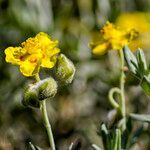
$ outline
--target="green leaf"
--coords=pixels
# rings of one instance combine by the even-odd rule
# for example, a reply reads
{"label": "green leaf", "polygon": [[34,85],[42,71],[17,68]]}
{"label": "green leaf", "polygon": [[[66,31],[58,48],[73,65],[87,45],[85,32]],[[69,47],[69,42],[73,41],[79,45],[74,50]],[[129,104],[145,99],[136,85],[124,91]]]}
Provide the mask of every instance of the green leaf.
{"label": "green leaf", "polygon": [[128,47],[129,46],[124,46],[123,50],[125,59],[129,69],[132,73],[137,74],[138,64],[136,57],[135,57]]}
{"label": "green leaf", "polygon": [[106,125],[104,124],[102,124],[101,127],[101,131],[103,143],[105,150],[110,150],[111,148],[111,138],[108,130],[107,129]]}
{"label": "green leaf", "polygon": [[127,126],[126,130],[122,133],[122,137],[121,142],[122,149],[129,149],[129,145],[131,137],[133,127],[132,124],[131,117],[128,117],[127,120],[126,126]]}
{"label": "green leaf", "polygon": [[91,146],[93,150],[101,150],[101,148],[95,144],[92,144]]}
{"label": "green leaf", "polygon": [[138,65],[138,69],[140,74],[143,75],[148,68],[147,67],[145,56],[143,50],[139,48],[137,51],[136,55],[137,57]]}
{"label": "green leaf", "polygon": [[81,138],[80,140],[79,138],[77,139],[69,145],[68,150],[73,150],[80,149],[82,146]]}
{"label": "green leaf", "polygon": [[144,75],[143,80],[142,78],[141,84],[140,84],[144,91],[146,95],[150,96],[150,76],[148,76]]}
{"label": "green leaf", "polygon": [[42,149],[34,145],[30,142],[29,143],[29,149],[32,150],[40,150]]}
{"label": "green leaf", "polygon": [[142,125],[134,131],[134,134],[133,132],[130,140],[129,147],[129,148],[137,142],[139,137],[140,137],[143,132],[143,125]]}
{"label": "green leaf", "polygon": [[146,122],[150,123],[150,115],[146,114],[135,114],[131,113],[130,116],[131,118],[139,121]]}
{"label": "green leaf", "polygon": [[115,136],[113,142],[113,150],[120,150],[121,148],[121,133],[120,129],[116,129],[115,132]]}

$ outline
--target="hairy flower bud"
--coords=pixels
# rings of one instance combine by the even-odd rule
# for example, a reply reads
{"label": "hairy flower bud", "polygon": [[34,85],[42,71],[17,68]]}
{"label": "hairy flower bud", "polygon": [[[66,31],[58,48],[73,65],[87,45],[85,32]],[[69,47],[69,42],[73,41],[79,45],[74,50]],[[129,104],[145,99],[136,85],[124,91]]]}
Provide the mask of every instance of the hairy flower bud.
{"label": "hairy flower bud", "polygon": [[25,89],[24,93],[24,97],[22,101],[23,105],[26,106],[30,106],[34,107],[39,108],[40,106],[38,99],[38,94],[35,84],[29,84]]}
{"label": "hairy flower bud", "polygon": [[38,97],[39,100],[45,100],[43,99],[54,97],[57,92],[57,83],[56,82],[53,78],[49,77],[51,78],[47,78],[43,80],[42,80],[37,83]]}
{"label": "hairy flower bud", "polygon": [[58,56],[56,67],[56,76],[58,80],[59,81],[64,84],[68,84],[71,83],[74,77],[75,71],[75,67],[71,60],[68,59],[65,55],[61,54]]}
{"label": "hairy flower bud", "polygon": [[30,106],[38,108],[40,107],[40,101],[43,100],[48,99],[46,98],[54,97],[57,92],[57,85],[56,81],[52,78],[47,78],[43,80],[41,80],[38,82],[34,84],[29,84],[25,89],[24,93],[24,97],[22,101],[23,105],[26,106]]}

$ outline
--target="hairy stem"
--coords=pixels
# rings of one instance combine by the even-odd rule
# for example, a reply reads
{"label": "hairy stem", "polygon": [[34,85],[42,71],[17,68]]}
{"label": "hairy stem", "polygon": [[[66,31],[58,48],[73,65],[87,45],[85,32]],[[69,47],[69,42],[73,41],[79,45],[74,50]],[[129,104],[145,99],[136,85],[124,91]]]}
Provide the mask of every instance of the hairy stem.
{"label": "hairy stem", "polygon": [[115,101],[114,96],[115,93],[121,94],[121,92],[119,88],[115,87],[111,89],[110,90],[108,95],[109,101],[114,108],[118,110],[119,108],[120,110],[120,108],[119,104]]}
{"label": "hairy stem", "polygon": [[[40,109],[42,114],[44,124],[47,131],[48,136],[51,149],[51,150],[55,150],[55,145],[52,131],[50,122],[49,122],[46,106],[46,100],[42,100],[44,101],[41,101],[40,105]],[[35,75],[35,77],[37,82],[41,80],[40,79],[39,74]]]}
{"label": "hairy stem", "polygon": [[124,87],[125,81],[124,66],[124,55],[122,50],[119,50],[120,54],[121,64],[121,70],[120,83],[121,97],[121,105],[120,103],[121,106],[122,118],[123,116],[122,121],[123,119],[122,125],[122,129],[125,130],[126,128],[126,113],[125,100]]}
{"label": "hairy stem", "polygon": [[49,140],[50,144],[52,150],[55,150],[55,145],[53,136],[51,126],[49,122],[49,121],[46,108],[46,102],[44,99],[41,103],[41,108],[40,108],[42,113],[44,124],[46,128]]}

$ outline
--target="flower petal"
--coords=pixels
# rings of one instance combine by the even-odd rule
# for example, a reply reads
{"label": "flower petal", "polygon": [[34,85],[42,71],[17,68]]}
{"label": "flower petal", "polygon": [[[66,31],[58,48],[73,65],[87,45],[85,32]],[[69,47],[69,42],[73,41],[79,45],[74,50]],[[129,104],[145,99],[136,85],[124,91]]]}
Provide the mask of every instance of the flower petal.
{"label": "flower petal", "polygon": [[41,49],[39,43],[39,41],[35,38],[28,38],[26,41],[21,44],[24,49],[26,49],[26,50],[28,53],[29,54],[41,53]]}
{"label": "flower petal", "polygon": [[108,45],[109,47],[108,43],[104,43],[97,45],[93,50],[93,54],[100,55],[101,55],[105,54],[108,50]]}
{"label": "flower petal", "polygon": [[52,57],[60,52],[60,49],[59,48],[56,48],[52,49],[47,49],[45,52],[48,57]]}
{"label": "flower petal", "polygon": [[53,68],[56,62],[56,57],[54,56],[55,57],[51,57],[51,59],[48,57],[47,57],[43,59],[42,58],[41,67],[49,68]]}
{"label": "flower petal", "polygon": [[40,64],[38,63],[31,63],[31,62],[27,60],[23,62],[22,62],[20,66],[20,70],[23,75],[26,76],[32,76],[36,75],[39,71],[40,67]]}
{"label": "flower petal", "polygon": [[52,41],[48,34],[44,33],[45,32],[41,32],[37,34],[35,38],[38,39],[39,43],[40,46],[43,50],[48,48],[52,49],[58,45],[58,41]]}
{"label": "flower petal", "polygon": [[13,63],[11,64],[19,65],[21,61],[20,59],[21,53],[22,48],[20,47],[9,47],[6,49],[5,50],[6,59],[5,57],[6,62]]}

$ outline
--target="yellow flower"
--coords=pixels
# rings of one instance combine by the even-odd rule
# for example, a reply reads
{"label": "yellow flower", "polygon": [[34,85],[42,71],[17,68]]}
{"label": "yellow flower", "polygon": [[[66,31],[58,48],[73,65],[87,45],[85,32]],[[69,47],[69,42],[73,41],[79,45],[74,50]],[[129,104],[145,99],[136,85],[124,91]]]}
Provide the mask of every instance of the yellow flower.
{"label": "yellow flower", "polygon": [[121,28],[123,30],[129,30],[134,28],[139,34],[138,37],[133,40],[129,45],[129,46],[132,50],[136,50],[139,47],[144,49],[148,49],[150,46],[150,13],[138,12],[135,12],[131,13],[124,13],[120,15],[117,19],[115,24]]}
{"label": "yellow flower", "polygon": [[21,73],[25,76],[32,76],[36,75],[39,71],[41,65],[41,67],[50,68],[54,67],[56,60],[56,56],[60,51],[60,49],[56,47],[58,45],[58,41],[52,41],[51,39],[46,33],[40,32],[35,37],[27,39],[26,41],[22,43],[20,47],[9,47],[6,49],[5,50],[6,58],[6,62],[11,63],[15,65],[19,65]]}
{"label": "yellow flower", "polygon": [[117,28],[111,23],[107,22],[105,26],[103,27],[101,31],[100,31],[102,36],[102,40],[97,44],[93,44],[92,46],[93,48],[93,53],[97,55],[101,55],[106,53],[107,51],[111,49],[118,50],[122,49],[124,45],[128,45],[131,40],[136,36],[136,32],[132,29],[128,30],[121,30]]}

